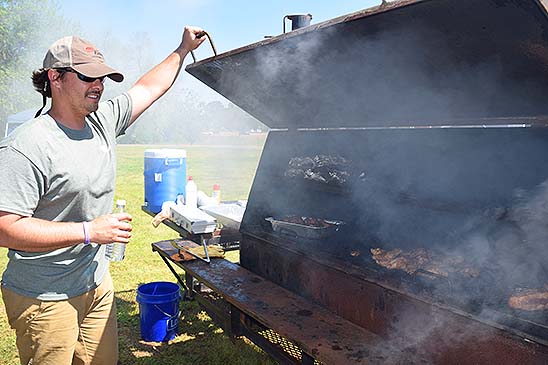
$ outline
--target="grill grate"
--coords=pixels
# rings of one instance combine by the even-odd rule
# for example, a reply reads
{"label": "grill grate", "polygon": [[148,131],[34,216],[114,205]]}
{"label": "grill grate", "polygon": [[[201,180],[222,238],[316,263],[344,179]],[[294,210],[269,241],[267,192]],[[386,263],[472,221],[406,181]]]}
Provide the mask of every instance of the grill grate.
{"label": "grill grate", "polygon": [[[271,343],[277,346],[292,357],[300,361],[302,358],[302,352],[300,348],[292,342],[283,337],[274,331],[272,330],[269,329],[258,332],[258,333],[267,340]],[[314,365],[321,365],[324,364],[318,361],[319,360],[314,360]]]}
{"label": "grill grate", "polygon": [[[256,332],[261,336],[287,354],[298,361],[302,361],[302,351],[297,345],[270,329],[267,329]],[[219,308],[228,313],[231,308],[221,295],[204,286],[203,285],[200,294],[203,298],[214,304]],[[317,365],[322,365],[324,364],[315,359],[314,364]]]}
{"label": "grill grate", "polygon": [[223,242],[217,243],[226,251],[240,250],[240,246],[239,241],[235,241],[237,242]]}

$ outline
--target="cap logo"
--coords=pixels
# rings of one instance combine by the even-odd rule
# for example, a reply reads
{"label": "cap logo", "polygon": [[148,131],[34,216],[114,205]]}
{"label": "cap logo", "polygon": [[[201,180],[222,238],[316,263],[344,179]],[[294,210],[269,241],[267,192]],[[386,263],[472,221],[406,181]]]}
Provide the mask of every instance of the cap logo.
{"label": "cap logo", "polygon": [[108,77],[114,81],[118,82],[122,82],[124,78],[122,74],[111,67],[105,64],[103,55],[93,44],[78,37],[74,36],[68,36],[60,39],[53,43],[48,50],[42,64],[44,69],[61,68],[65,68],[69,67],[87,77],[92,79]]}

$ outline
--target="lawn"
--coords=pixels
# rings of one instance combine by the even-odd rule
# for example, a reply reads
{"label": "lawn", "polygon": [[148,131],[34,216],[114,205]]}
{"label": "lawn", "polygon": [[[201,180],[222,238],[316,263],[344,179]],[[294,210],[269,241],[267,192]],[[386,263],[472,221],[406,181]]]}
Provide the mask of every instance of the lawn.
{"label": "lawn", "polygon": [[[192,175],[199,189],[210,195],[214,183],[220,183],[223,200],[247,199],[265,137],[242,136],[237,143],[193,146],[148,146],[118,145],[118,172],[115,199],[126,199],[127,210],[133,217],[133,235],[131,243],[127,247],[125,260],[111,265],[117,297],[120,339],[120,364],[164,365],[187,364],[274,364],[272,360],[245,339],[231,341],[194,302],[181,302],[182,315],[180,320],[178,336],[169,344],[149,343],[139,340],[139,309],[134,297],[139,284],[156,281],[176,281],[158,255],[151,251],[150,243],[178,237],[174,231],[162,225],[156,229],[150,224],[151,217],[141,211],[144,193],[143,174],[143,157],[145,148],[184,148],[187,152],[187,175]],[[19,365],[13,332],[8,326],[2,303],[0,307],[0,333],[4,334],[0,346],[0,365]],[[7,261],[5,249],[0,249],[0,270],[3,271]],[[228,259],[238,260],[237,252],[231,252]]]}

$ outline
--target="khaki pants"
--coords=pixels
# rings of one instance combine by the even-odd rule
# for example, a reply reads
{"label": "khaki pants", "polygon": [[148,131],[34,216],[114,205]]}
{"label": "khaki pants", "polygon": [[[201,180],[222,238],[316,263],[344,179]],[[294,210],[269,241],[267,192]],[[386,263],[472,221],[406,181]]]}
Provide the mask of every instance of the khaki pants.
{"label": "khaki pants", "polygon": [[48,365],[116,365],[118,358],[118,343],[116,313],[113,284],[108,272],[104,281],[99,287],[80,296],[61,301],[42,301],[32,298],[19,295],[2,286],[2,293],[10,326],[16,331],[18,348],[21,364]]}

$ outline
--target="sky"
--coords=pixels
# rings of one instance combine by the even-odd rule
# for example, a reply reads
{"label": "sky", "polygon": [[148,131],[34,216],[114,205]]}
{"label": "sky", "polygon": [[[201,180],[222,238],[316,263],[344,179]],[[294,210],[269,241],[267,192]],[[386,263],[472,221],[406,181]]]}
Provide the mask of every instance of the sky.
{"label": "sky", "polygon": [[[263,40],[266,35],[274,36],[283,33],[283,16],[291,14],[311,14],[313,24],[381,4],[381,0],[345,0],[341,1],[313,0],[290,0],[268,1],[246,0],[203,0],[199,1],[177,0],[96,0],[92,2],[86,2],[74,0],[59,0],[60,12],[68,19],[80,25],[89,41],[94,42],[94,33],[99,37],[106,32],[110,32],[123,42],[134,42],[134,35],[138,33],[146,33],[149,39],[154,43],[153,62],[158,63],[179,45],[184,25],[193,25],[201,27],[210,34],[218,53],[222,53]],[[222,97],[186,73],[182,73],[177,82],[183,82],[185,86],[204,98],[223,101]],[[210,45],[206,41],[195,53],[198,61],[213,55]],[[185,61],[185,65],[192,61],[190,54]],[[286,30],[291,29],[291,24],[286,20]],[[107,64],[109,59],[106,53]]]}

